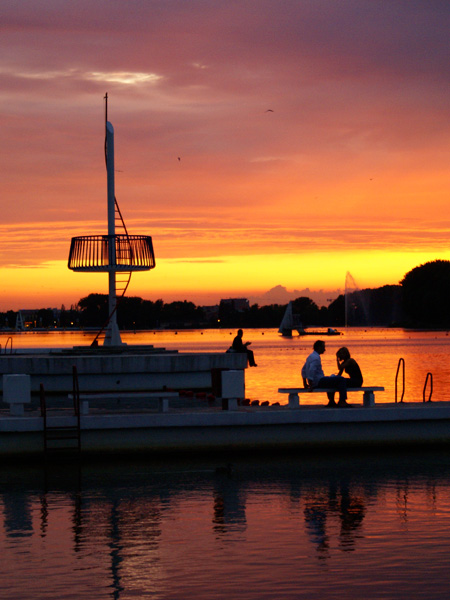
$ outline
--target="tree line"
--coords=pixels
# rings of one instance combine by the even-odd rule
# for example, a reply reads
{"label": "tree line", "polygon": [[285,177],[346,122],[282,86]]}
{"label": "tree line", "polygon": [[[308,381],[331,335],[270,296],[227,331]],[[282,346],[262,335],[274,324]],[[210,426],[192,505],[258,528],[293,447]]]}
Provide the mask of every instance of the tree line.
{"label": "tree line", "polygon": [[[308,297],[300,297],[293,301],[293,310],[300,315],[304,327],[383,326],[396,326],[434,328],[450,328],[450,261],[436,260],[417,267],[408,272],[399,285],[391,285],[354,291],[346,295],[342,294],[327,306],[320,307]],[[153,301],[135,297],[124,297],[117,306],[117,318],[121,330],[135,330],[230,327],[235,328],[279,328],[287,304],[257,305],[236,305],[229,301],[221,301],[217,307],[198,306],[186,300],[167,303],[160,299]],[[108,318],[108,295],[91,293],[69,309],[41,309],[37,311],[32,322],[27,325],[31,328],[98,328],[104,325]],[[0,314],[0,327],[14,329],[17,315],[13,310]]]}

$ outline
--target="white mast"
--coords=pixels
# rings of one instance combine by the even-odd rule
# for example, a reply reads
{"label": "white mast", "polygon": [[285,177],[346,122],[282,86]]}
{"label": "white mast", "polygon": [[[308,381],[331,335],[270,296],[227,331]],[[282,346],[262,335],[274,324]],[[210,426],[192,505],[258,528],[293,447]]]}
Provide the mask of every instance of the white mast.
{"label": "white mast", "polygon": [[[108,228],[109,250],[109,264],[116,266],[115,209],[115,183],[114,160],[114,130],[111,123],[107,120],[106,125],[106,151],[107,185]],[[117,316],[116,305],[117,301],[116,292],[116,271],[113,267],[108,273],[109,281],[109,313],[111,316],[107,328],[104,341],[104,345],[114,346],[122,344],[119,329],[117,323]]]}

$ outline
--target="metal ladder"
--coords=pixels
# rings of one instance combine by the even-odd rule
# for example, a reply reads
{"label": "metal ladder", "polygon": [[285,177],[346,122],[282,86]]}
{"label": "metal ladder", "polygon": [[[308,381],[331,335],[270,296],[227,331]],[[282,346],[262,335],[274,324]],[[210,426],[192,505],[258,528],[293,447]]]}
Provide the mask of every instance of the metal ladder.
{"label": "metal ladder", "polygon": [[49,424],[44,385],[40,383],[40,401],[41,413],[43,420],[44,453],[47,455],[53,452],[74,450],[79,453],[81,450],[81,431],[80,408],[80,401],[77,371],[75,365],[73,368],[73,391],[74,415],[76,418],[75,424],[67,425],[51,425]]}
{"label": "metal ladder", "polygon": [[[395,380],[395,403],[402,403],[405,392],[405,362],[404,358],[400,358],[398,362],[397,370]],[[433,391],[433,376],[431,372],[427,372],[425,381],[423,389],[423,402],[431,402]],[[401,373],[402,379],[402,391],[401,396],[399,401],[397,400],[398,394],[398,385],[399,373]],[[429,388],[428,399],[426,399],[427,388]]]}
{"label": "metal ladder", "polygon": [[[98,346],[99,341],[104,340],[108,333],[107,327],[112,317],[117,310],[118,306],[125,295],[131,279],[132,273],[131,271],[118,271],[116,274],[116,295],[115,310],[110,314],[108,316],[107,320],[98,332],[90,346]],[[123,218],[116,197],[115,200],[115,218],[117,226],[122,229],[128,241],[125,245],[121,245],[116,251],[116,258],[117,262],[126,261],[128,265],[132,256],[133,251],[129,239],[129,235]]]}

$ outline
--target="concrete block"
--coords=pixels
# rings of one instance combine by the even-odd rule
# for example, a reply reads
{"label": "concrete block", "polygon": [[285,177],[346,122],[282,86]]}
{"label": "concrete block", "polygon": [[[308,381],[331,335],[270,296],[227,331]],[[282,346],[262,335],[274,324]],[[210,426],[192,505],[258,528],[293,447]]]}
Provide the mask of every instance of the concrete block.
{"label": "concrete block", "polygon": [[31,402],[31,387],[30,376],[25,374],[9,374],[7,375],[3,375],[3,401],[10,405],[10,414],[17,416],[23,416],[24,412],[24,404]]}
{"label": "concrete block", "polygon": [[364,391],[363,396],[363,406],[366,407],[373,407],[375,404],[375,396],[373,391]]}
{"label": "concrete block", "polygon": [[169,399],[167,398],[159,398],[158,405],[159,412],[168,412],[169,406]]}
{"label": "concrete block", "polygon": [[222,401],[222,410],[232,411],[238,409],[238,405],[237,400],[236,398],[223,398]]}
{"label": "concrete block", "polygon": [[289,393],[288,402],[288,407],[292,409],[299,408],[300,403],[299,401],[299,397],[298,393]]}
{"label": "concrete block", "polygon": [[236,399],[245,397],[245,379],[243,370],[230,370],[221,372],[222,380],[222,398],[232,398]]}
{"label": "concrete block", "polygon": [[25,374],[8,374],[3,376],[3,401],[10,404],[17,403],[22,404],[31,402],[31,389],[30,376]]}

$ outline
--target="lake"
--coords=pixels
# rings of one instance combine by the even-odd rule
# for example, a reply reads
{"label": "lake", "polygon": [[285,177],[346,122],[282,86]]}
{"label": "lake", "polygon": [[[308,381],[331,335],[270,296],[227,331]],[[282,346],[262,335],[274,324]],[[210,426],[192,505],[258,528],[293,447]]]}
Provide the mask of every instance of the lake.
{"label": "lake", "polygon": [[[450,582],[450,452],[433,450],[336,454],[332,456],[302,452],[283,454],[153,460],[145,456],[134,460],[38,465],[0,465],[0,571],[2,600],[91,600],[145,598],[158,600],[215,599],[264,600],[383,599],[436,600],[448,597]],[[421,400],[426,373],[433,372],[434,399],[450,400],[446,385],[450,375],[449,338],[446,332],[408,332],[386,329],[348,329],[343,336],[326,338],[327,350],[322,360],[326,374],[335,371],[335,351],[345,344],[360,364],[367,384],[384,385],[387,391],[376,398],[393,400],[398,358],[406,359],[406,401]],[[243,338],[251,340],[259,367],[246,370],[247,397],[277,401],[277,387],[300,384],[300,366],[311,349],[314,337],[283,339],[273,330],[246,330]],[[234,330],[125,333],[123,341],[194,352],[223,351],[232,343]],[[13,348],[87,345],[92,336],[79,333],[14,334]],[[2,349],[7,337],[1,335]]]}
{"label": "lake", "polygon": [[238,599],[243,600],[340,599],[345,598],[430,600],[447,598],[450,584],[450,455],[442,452],[401,455],[285,456],[234,459],[228,470],[223,461],[166,461],[157,463],[142,459],[133,462],[39,467],[0,467],[0,571],[2,600],[90,600],[142,598],[180,600]]}
{"label": "lake", "polygon": [[[433,400],[450,400],[450,389],[447,384],[450,380],[450,337],[448,332],[405,331],[401,329],[363,328],[346,328],[341,336],[325,336],[327,350],[321,359],[326,376],[337,372],[335,355],[338,348],[345,345],[361,366],[365,385],[384,386],[386,391],[375,396],[378,401],[393,401],[395,397],[395,382],[399,358],[403,358],[405,362],[405,401],[421,401],[427,372],[433,373]],[[302,385],[300,371],[305,358],[311,351],[315,336],[295,336],[287,339],[279,335],[275,329],[249,329],[244,331],[244,339],[252,342],[251,347],[254,351],[258,367],[246,369],[246,396],[253,400],[287,403],[287,398],[277,393],[278,387],[298,387]],[[236,331],[227,329],[132,332],[122,333],[122,341],[130,344],[152,344],[157,347],[184,352],[224,352],[231,344]],[[59,332],[41,333],[13,334],[13,350],[35,347],[70,347],[76,345],[89,345],[95,334],[78,332]],[[302,396],[302,402],[313,403],[324,402],[320,395]],[[9,334],[0,334],[0,344],[3,349]],[[400,399],[402,387],[400,377],[398,399]]]}

